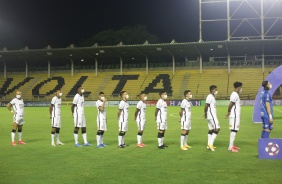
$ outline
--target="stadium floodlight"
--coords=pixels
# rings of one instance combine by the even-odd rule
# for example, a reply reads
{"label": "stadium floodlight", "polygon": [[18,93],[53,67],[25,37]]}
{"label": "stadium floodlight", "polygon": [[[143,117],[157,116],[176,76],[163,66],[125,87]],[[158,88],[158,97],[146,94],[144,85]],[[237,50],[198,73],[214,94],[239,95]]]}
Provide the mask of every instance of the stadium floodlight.
{"label": "stadium floodlight", "polygon": [[[282,20],[281,9],[282,0],[199,0],[199,42],[203,42],[203,32],[208,32],[210,29],[203,29],[211,25],[213,22],[217,22],[213,26],[219,26],[226,27],[226,41],[234,40],[267,39],[280,39],[282,35],[281,28],[280,24]],[[218,7],[223,11],[215,13],[213,12],[209,12],[208,8],[213,8]],[[218,40],[220,38],[215,36],[215,40]],[[211,36],[208,37],[209,41],[211,41]],[[202,27],[204,23],[206,26]]]}

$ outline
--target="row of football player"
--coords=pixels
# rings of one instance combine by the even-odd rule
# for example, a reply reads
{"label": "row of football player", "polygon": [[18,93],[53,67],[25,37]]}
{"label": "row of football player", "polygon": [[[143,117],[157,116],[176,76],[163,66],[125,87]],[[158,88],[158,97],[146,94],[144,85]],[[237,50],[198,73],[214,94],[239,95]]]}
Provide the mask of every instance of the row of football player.
{"label": "row of football player", "polygon": [[[240,148],[234,145],[235,138],[240,126],[240,111],[241,111],[239,94],[242,92],[242,82],[234,82],[234,90],[230,96],[230,103],[228,107],[228,112],[225,118],[229,117],[230,139],[228,151],[237,152]],[[206,99],[206,104],[204,110],[204,116],[208,122],[208,139],[207,150],[215,151],[216,147],[212,146],[220,130],[220,126],[217,118],[216,109],[216,101],[215,97],[217,93],[217,87],[214,85],[210,85],[210,93]],[[80,147],[81,145],[78,141],[78,132],[81,127],[82,136],[84,141],[84,146],[92,146],[87,142],[86,129],[86,123],[84,113],[84,90],[82,86],[77,86],[77,94],[75,95],[71,109],[74,121],[74,134],[75,146]],[[191,102],[192,94],[190,90],[186,90],[184,93],[184,98],[181,103],[179,115],[180,115],[181,128],[180,147],[182,150],[186,150],[192,147],[187,144],[188,136],[191,126]],[[22,128],[24,121],[24,105],[23,100],[21,97],[21,92],[17,90],[16,97],[6,106],[14,115],[14,122],[11,135],[12,139],[12,145],[15,146],[15,133],[18,128],[18,144],[26,144],[21,140]],[[52,99],[50,107],[50,117],[52,125],[51,138],[52,142],[51,143],[52,146],[63,145],[59,139],[59,135],[61,124],[61,112],[62,94],[60,90],[57,90],[55,95]],[[158,148],[163,149],[168,146],[164,144],[164,137],[167,127],[167,103],[165,102],[167,95],[165,91],[159,91],[160,98],[156,105],[155,116],[158,132]],[[129,97],[126,91],[122,91],[120,94],[121,99],[118,110],[117,116],[119,125],[118,148],[123,148],[127,146],[124,142],[124,137],[128,127],[128,109],[129,105],[127,101]],[[268,81],[264,81],[262,84],[265,90],[262,96],[262,111],[266,112],[269,120],[266,118],[263,119],[263,125],[262,138],[269,137],[269,132],[271,131],[273,122],[272,113],[272,99],[268,92],[272,85]],[[103,141],[104,133],[107,129],[106,124],[106,110],[105,103],[107,101],[103,92],[100,92],[96,105],[98,111],[97,118],[97,125],[98,129],[96,139],[97,137],[97,148],[102,148],[106,146]],[[137,147],[142,147],[146,146],[142,141],[142,136],[146,121],[146,95],[142,92],[139,96],[140,100],[137,104],[134,116],[138,127],[137,142]],[[12,105],[14,110],[10,109]],[[55,135],[56,137],[56,145],[55,142]]]}
{"label": "row of football player", "polygon": [[[204,116],[207,120],[208,124],[208,139],[207,150],[215,151],[216,147],[212,146],[220,130],[220,127],[216,111],[216,101],[215,97],[217,93],[217,86],[211,84],[210,89],[210,93],[206,99],[206,104],[204,110]],[[234,82],[234,90],[230,97],[230,103],[226,117],[229,117],[230,129],[231,129],[229,146],[228,150],[234,152],[238,152],[239,148],[234,145],[234,142],[236,134],[239,129],[240,119],[235,117],[240,117],[240,101],[239,94],[242,90],[242,82]],[[192,105],[190,99],[192,98],[192,94],[190,90],[184,90],[184,98],[181,103],[179,112],[181,125],[180,147],[182,150],[186,150],[192,147],[187,144],[188,140],[188,135],[191,128],[191,109]],[[164,136],[167,129],[167,102],[166,104],[167,95],[165,91],[160,91],[159,93],[160,99],[156,102],[155,116],[158,132],[158,149],[164,149],[168,146],[164,142]],[[127,146],[123,140],[128,129],[128,123],[129,105],[127,101],[129,96],[125,90],[120,93],[121,100],[118,106],[117,118],[119,125],[118,148],[124,148]],[[79,87],[76,95],[73,101],[72,110],[74,118],[75,128],[74,134],[75,136],[75,146],[81,146],[77,140],[78,127],[84,128],[85,130],[82,129],[82,134],[84,138],[84,145],[88,145],[86,138],[86,125],[84,116],[80,116],[79,114],[84,111],[83,106],[84,99],[83,96],[83,88]],[[97,134],[97,147],[102,149],[105,145],[103,139],[104,133],[107,129],[106,124],[106,106],[105,108],[106,99],[103,92],[99,92],[99,100],[97,100],[96,105],[98,111],[97,118],[97,125],[98,129]],[[137,147],[142,147],[146,146],[142,141],[142,137],[146,121],[146,102],[147,96],[143,93],[139,94],[140,101],[137,103],[134,115],[138,128],[137,139]]]}

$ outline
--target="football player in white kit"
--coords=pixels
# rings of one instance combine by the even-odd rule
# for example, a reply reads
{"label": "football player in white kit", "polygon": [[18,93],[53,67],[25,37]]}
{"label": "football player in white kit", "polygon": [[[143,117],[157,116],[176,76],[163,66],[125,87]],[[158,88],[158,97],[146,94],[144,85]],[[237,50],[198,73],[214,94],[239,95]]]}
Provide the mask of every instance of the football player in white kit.
{"label": "football player in white kit", "polygon": [[99,94],[99,98],[96,102],[96,107],[98,112],[97,115],[97,133],[96,137],[97,143],[97,148],[102,148],[107,145],[105,143],[104,145],[103,139],[104,133],[107,129],[106,124],[106,103],[107,99],[105,97],[104,92],[100,92]]}
{"label": "football player in white kit", "polygon": [[[59,136],[61,125],[61,108],[62,98],[61,100],[62,93],[60,89],[57,89],[55,95],[52,99],[51,102],[49,109],[51,122],[52,129],[51,130],[51,144],[52,146],[61,145],[65,145],[59,140]],[[56,145],[54,140],[56,134]]]}
{"label": "football player in white kit", "polygon": [[[21,96],[21,92],[20,91],[16,91],[16,98],[15,98],[9,103],[7,105],[8,110],[13,114],[13,126],[11,134],[12,143],[11,144],[12,146],[16,146],[15,137],[15,133],[17,129],[18,131],[18,144],[27,144],[23,141],[22,140],[22,129],[24,122],[24,104],[23,100]],[[13,106],[13,110],[12,108]]]}
{"label": "football player in white kit", "polygon": [[124,137],[128,129],[128,117],[129,109],[128,111],[129,105],[127,101],[127,100],[129,97],[129,96],[126,91],[121,91],[120,94],[121,100],[119,104],[119,108],[117,114],[118,121],[119,125],[119,129],[118,144],[118,148],[126,148],[124,147],[129,146],[124,143]]}
{"label": "football player in white kit", "polygon": [[84,146],[91,146],[91,144],[89,144],[87,140],[86,127],[86,121],[84,113],[84,94],[83,96],[84,91],[83,87],[81,85],[77,87],[77,93],[74,98],[73,101],[73,103],[71,107],[72,115],[74,119],[74,134],[75,146],[77,147],[81,147],[81,145],[78,141],[78,133],[80,127],[84,141]]}
{"label": "football player in white kit", "polygon": [[207,96],[206,100],[206,104],[204,110],[205,115],[203,116],[207,119],[208,123],[208,130],[209,128],[208,135],[208,142],[207,149],[212,150],[210,151],[215,151],[216,148],[213,144],[220,130],[220,125],[217,117],[216,108],[216,103],[215,94],[216,96],[218,92],[217,90],[217,86],[213,85],[211,85],[209,89],[210,89],[210,94]]}
{"label": "football player in white kit", "polygon": [[164,135],[167,128],[167,104],[165,100],[167,99],[167,95],[165,91],[161,91],[159,92],[160,98],[156,105],[155,115],[155,119],[157,123],[158,135],[158,147],[159,149],[163,149],[168,146],[164,144]]}
{"label": "football player in white kit", "polygon": [[226,115],[226,118],[230,117],[229,118],[229,129],[231,130],[230,135],[230,140],[228,150],[232,152],[238,152],[238,151],[240,148],[234,145],[235,138],[240,126],[240,115],[241,109],[239,93],[243,92],[242,91],[242,85],[244,85],[240,82],[235,82],[234,85],[234,91],[231,93],[230,98],[230,103],[228,107],[228,111]]}
{"label": "football player in white kit", "polygon": [[180,113],[179,111],[181,126],[181,130],[182,130],[180,138],[180,148],[183,150],[189,150],[187,149],[192,147],[187,144],[188,136],[188,135],[191,129],[191,110],[192,104],[190,100],[191,97],[192,99],[192,94],[190,90],[185,90],[184,93],[184,98],[181,103],[180,108]]}
{"label": "football player in white kit", "polygon": [[146,97],[145,93],[141,92],[139,95],[139,97],[140,101],[138,102],[136,107],[135,114],[134,118],[137,124],[138,129],[137,138],[137,147],[143,148],[142,147],[146,146],[142,141],[142,137],[146,122],[146,105],[145,101],[147,100],[147,95]]}

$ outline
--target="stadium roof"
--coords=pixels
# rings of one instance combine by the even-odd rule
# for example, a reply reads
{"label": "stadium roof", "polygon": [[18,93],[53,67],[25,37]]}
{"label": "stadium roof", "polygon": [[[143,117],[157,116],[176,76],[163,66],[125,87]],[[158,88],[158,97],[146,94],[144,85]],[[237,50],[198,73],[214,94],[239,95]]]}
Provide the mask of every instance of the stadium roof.
{"label": "stadium roof", "polygon": [[21,62],[32,61],[37,62],[49,60],[64,61],[64,60],[69,61],[71,58],[76,59],[93,59],[107,58],[120,57],[124,58],[129,57],[143,57],[147,56],[149,58],[153,56],[163,56],[168,57],[173,55],[176,57],[185,57],[190,58],[197,57],[201,54],[202,56],[221,57],[226,57],[229,51],[231,56],[258,55],[262,55],[263,51],[265,55],[282,55],[282,39],[278,39],[274,40],[242,40],[224,41],[202,42],[198,42],[178,43],[174,42],[170,43],[152,44],[126,45],[120,44],[116,46],[98,46],[97,44],[91,47],[75,47],[72,45],[66,48],[52,48],[49,46],[43,49],[31,49],[25,48],[21,50],[12,50],[2,49],[0,52],[0,61],[9,62]]}

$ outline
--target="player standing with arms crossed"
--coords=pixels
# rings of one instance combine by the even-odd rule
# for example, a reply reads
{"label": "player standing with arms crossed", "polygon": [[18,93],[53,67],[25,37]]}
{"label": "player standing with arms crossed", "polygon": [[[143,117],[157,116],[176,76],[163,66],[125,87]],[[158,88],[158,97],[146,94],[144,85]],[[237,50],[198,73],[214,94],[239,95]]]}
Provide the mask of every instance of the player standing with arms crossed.
{"label": "player standing with arms crossed", "polygon": [[[24,122],[24,104],[23,100],[21,96],[21,92],[20,91],[16,91],[16,98],[15,98],[9,103],[7,105],[8,110],[12,113],[13,113],[13,126],[11,134],[12,143],[11,144],[12,146],[16,146],[15,137],[15,133],[17,129],[18,131],[18,144],[27,144],[23,141],[22,140],[22,129]],[[12,105],[13,109],[11,107]]]}
{"label": "player standing with arms crossed", "polygon": [[139,95],[140,100],[137,104],[135,112],[135,114],[134,118],[137,124],[138,129],[137,138],[137,147],[143,148],[142,147],[146,146],[142,141],[142,137],[146,122],[146,105],[145,101],[147,100],[147,96],[145,95],[146,94],[141,92]]}
{"label": "player standing with arms crossed", "polygon": [[210,151],[215,151],[216,147],[213,146],[213,144],[220,130],[220,127],[216,112],[216,103],[215,94],[216,96],[218,92],[217,90],[217,86],[213,85],[211,85],[209,89],[210,89],[210,93],[207,97],[206,100],[206,104],[204,110],[204,117],[207,119],[208,123],[208,130],[209,128],[208,135],[208,144],[207,149],[212,150]]}
{"label": "player standing with arms crossed", "polygon": [[231,130],[230,135],[230,140],[229,144],[228,151],[234,152],[238,152],[238,151],[240,148],[234,145],[235,138],[240,126],[240,115],[241,109],[239,93],[243,92],[242,91],[242,85],[244,85],[240,82],[235,82],[234,85],[234,91],[231,93],[230,98],[230,103],[228,107],[228,113],[226,114],[226,118],[230,117],[229,118],[229,129]]}
{"label": "player standing with arms crossed", "polygon": [[262,85],[264,88],[264,89],[261,93],[261,107],[260,109],[262,122],[263,124],[263,129],[261,134],[261,138],[269,138],[270,133],[273,128],[273,107],[272,98],[269,92],[269,91],[272,87],[271,83],[268,81],[264,81],[263,80]]}
{"label": "player standing with arms crossed", "polygon": [[96,137],[97,143],[97,148],[104,148],[102,147],[107,146],[103,143],[103,139],[104,133],[107,129],[106,124],[106,103],[107,99],[105,97],[104,92],[100,92],[99,95],[99,100],[97,100],[96,105],[98,113],[97,114],[97,133]]}
{"label": "player standing with arms crossed", "polygon": [[160,149],[164,149],[165,147],[169,147],[164,144],[164,135],[167,128],[167,104],[165,100],[167,99],[167,95],[165,91],[161,91],[159,92],[160,98],[156,104],[155,115],[155,119],[157,123],[158,133],[158,148]]}
{"label": "player standing with arms crossed", "polygon": [[91,144],[89,144],[87,140],[86,127],[86,120],[84,114],[84,94],[83,96],[84,91],[83,87],[81,85],[77,87],[77,94],[75,95],[71,109],[74,120],[74,134],[75,146],[77,147],[81,147],[81,144],[79,144],[78,139],[78,132],[81,127],[81,129],[82,134],[84,141],[84,146],[91,146]]}
{"label": "player standing with arms crossed", "polygon": [[121,100],[119,104],[119,108],[117,114],[118,121],[119,125],[119,129],[118,144],[118,148],[126,148],[124,147],[129,146],[124,143],[124,138],[126,131],[127,133],[128,127],[128,116],[129,112],[128,107],[129,109],[129,105],[127,101],[127,100],[129,97],[129,96],[126,91],[121,91],[120,94]]}
{"label": "player standing with arms crossed", "polygon": [[190,99],[191,97],[192,99],[192,95],[190,90],[185,90],[184,93],[184,98],[181,103],[180,107],[180,111],[179,113],[181,120],[180,118],[181,126],[181,130],[182,130],[180,138],[180,148],[183,150],[189,150],[187,149],[192,147],[187,144],[188,136],[188,135],[191,129],[191,109],[192,105]]}
{"label": "player standing with arms crossed", "polygon": [[52,98],[51,103],[49,108],[51,123],[52,127],[51,134],[51,145],[56,147],[54,139],[56,134],[56,144],[59,145],[65,145],[59,140],[59,136],[61,125],[61,106],[62,100],[61,98],[62,94],[60,89],[56,90],[56,95]]}

